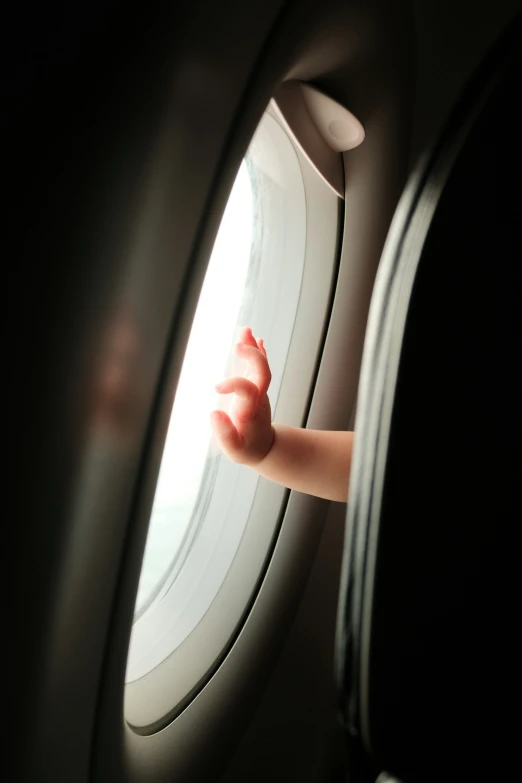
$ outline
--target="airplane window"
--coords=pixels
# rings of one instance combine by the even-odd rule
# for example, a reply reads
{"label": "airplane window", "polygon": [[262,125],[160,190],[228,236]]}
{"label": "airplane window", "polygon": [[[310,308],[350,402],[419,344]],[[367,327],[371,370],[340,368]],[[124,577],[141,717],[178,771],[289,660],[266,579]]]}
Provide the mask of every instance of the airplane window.
{"label": "airplane window", "polygon": [[211,442],[210,411],[217,406],[214,385],[232,370],[241,372],[232,352],[240,325],[250,325],[265,341],[271,360],[272,382],[269,393],[273,411],[276,406],[299,302],[306,249],[306,205],[303,178],[297,154],[283,127],[267,112],[258,128],[236,178],[212,252],[193,323],[173,407],[158,478],[140,580],[127,665],[126,682],[133,682],[155,669],[182,644],[198,625],[217,595],[238,550],[258,487],[258,475],[223,458]]}

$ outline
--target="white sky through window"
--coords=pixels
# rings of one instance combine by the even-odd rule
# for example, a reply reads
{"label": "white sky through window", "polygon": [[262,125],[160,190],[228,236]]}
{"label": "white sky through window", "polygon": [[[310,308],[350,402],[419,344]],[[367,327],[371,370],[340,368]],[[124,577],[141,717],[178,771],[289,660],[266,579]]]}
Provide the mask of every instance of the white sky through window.
{"label": "white sky through window", "polygon": [[201,292],[180,376],[163,455],[153,506],[136,605],[137,611],[165,574],[173,560],[190,520],[204,471],[211,436],[210,413],[218,405],[214,384],[223,378],[237,332],[239,312],[244,296],[251,251],[253,220],[253,196],[247,165],[243,161],[236,179],[217,236]]}

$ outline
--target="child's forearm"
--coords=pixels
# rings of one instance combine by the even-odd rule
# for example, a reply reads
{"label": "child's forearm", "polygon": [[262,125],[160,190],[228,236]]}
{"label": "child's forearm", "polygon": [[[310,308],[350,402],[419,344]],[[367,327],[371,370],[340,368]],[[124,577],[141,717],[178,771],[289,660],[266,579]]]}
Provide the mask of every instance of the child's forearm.
{"label": "child's forearm", "polygon": [[336,501],[347,502],[354,432],[310,430],[275,424],[273,428],[275,433],[273,444],[265,458],[254,466],[255,470],[268,479],[294,490]]}

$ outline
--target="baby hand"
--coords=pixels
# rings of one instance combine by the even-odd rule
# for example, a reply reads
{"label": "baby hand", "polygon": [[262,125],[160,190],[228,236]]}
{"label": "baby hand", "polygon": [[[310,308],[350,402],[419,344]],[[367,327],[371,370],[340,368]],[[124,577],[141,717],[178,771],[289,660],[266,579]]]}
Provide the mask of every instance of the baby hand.
{"label": "baby hand", "polygon": [[271,411],[267,393],[271,378],[271,374],[263,341],[254,337],[249,327],[241,329],[240,340],[236,346],[237,355],[248,361],[248,369],[245,377],[240,376],[229,378],[216,385],[216,390],[221,394],[234,394],[229,414],[216,410],[211,415],[211,422],[214,434],[223,453],[234,462],[254,466],[263,460],[270,450],[274,439],[274,432],[271,422]]}

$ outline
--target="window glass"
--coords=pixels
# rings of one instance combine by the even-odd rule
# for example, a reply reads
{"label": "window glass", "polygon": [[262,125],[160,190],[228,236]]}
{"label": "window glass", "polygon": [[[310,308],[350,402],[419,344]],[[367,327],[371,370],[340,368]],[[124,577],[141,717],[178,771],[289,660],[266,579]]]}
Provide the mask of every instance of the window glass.
{"label": "window glass", "polygon": [[136,603],[136,617],[143,612],[160,592],[173,568],[182,543],[194,514],[207,462],[210,437],[209,414],[216,404],[215,383],[224,377],[242,303],[248,298],[247,274],[251,252],[253,216],[253,194],[247,166],[243,161],[232,190],[219,230],[208,267],[194,319],[179,380],[165,445],[155,496]]}

